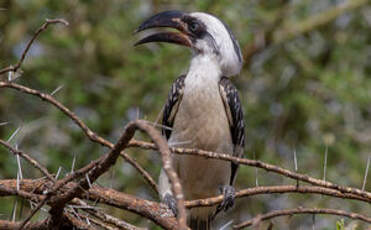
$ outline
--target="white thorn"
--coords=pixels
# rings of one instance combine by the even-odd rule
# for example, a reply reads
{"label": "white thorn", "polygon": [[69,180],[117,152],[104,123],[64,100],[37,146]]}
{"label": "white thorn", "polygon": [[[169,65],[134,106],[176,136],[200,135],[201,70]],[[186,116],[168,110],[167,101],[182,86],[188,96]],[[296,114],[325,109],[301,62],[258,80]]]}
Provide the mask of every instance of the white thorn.
{"label": "white thorn", "polygon": [[154,121],[154,125],[155,127],[158,123],[159,125],[159,122],[163,114],[163,113],[165,106],[166,105],[163,105],[160,112],[159,113],[156,118],[155,123]]}
{"label": "white thorn", "polygon": [[0,126],[3,126],[9,124],[9,122],[0,122]]}
{"label": "white thorn", "polygon": [[51,93],[49,94],[52,96],[61,90],[64,86],[65,85],[61,85],[59,86]]}
{"label": "white thorn", "polygon": [[315,214],[313,214],[312,217],[312,230],[315,230],[315,222],[316,224],[315,218]]}
{"label": "white thorn", "polygon": [[8,142],[9,142],[17,135],[21,128],[21,126],[17,128],[9,138],[7,141]]}
{"label": "white thorn", "polygon": [[171,147],[174,147],[180,145],[192,143],[192,140],[186,140],[188,141],[182,141],[169,143],[167,144]]}
{"label": "white thorn", "polygon": [[[255,181],[256,187],[260,186],[259,185],[258,178],[258,170],[256,166],[255,168],[255,178],[256,176]],[[254,160],[256,160],[255,150],[253,153]]]}
{"label": "white thorn", "polygon": [[[8,74],[8,81],[11,82],[12,80],[13,71],[9,71]],[[11,67],[12,67],[12,66],[11,65]]]}
{"label": "white thorn", "polygon": [[366,190],[365,189],[367,178],[368,173],[369,169],[370,162],[371,158],[371,156],[368,156],[368,158],[366,168],[365,174],[362,187],[362,191]]}
{"label": "white thorn", "polygon": [[31,211],[33,208],[34,210],[34,205],[32,201],[29,201]]}
{"label": "white thorn", "polygon": [[71,168],[71,173],[75,172],[74,171],[75,164],[76,158],[76,153],[74,153],[74,155]]}
{"label": "white thorn", "polygon": [[59,167],[56,174],[55,179],[58,179],[60,173],[62,168],[60,167]]}
{"label": "white thorn", "polygon": [[89,187],[90,189],[92,186],[92,185],[90,181],[90,179],[88,175],[89,174],[85,174]]}
{"label": "white thorn", "polygon": [[19,172],[17,172],[16,188],[17,191],[21,190],[20,189],[20,181]]}
{"label": "white thorn", "polygon": [[161,124],[148,121],[144,121],[147,123],[152,125],[152,126],[161,128],[172,131],[174,129],[172,128]]}
{"label": "white thorn", "polygon": [[328,146],[326,145],[324,160],[324,164],[323,175],[323,179],[325,182],[326,178],[327,165],[328,153]]}
{"label": "white thorn", "polygon": [[297,173],[298,169],[297,158],[296,149],[294,149],[294,164],[295,170]]}
{"label": "white thorn", "polygon": [[16,199],[13,207],[12,216],[12,221],[14,222],[16,219],[17,203],[17,199]]}
{"label": "white thorn", "polygon": [[72,208],[71,210],[76,217],[81,221],[82,221],[80,217],[76,211],[74,211],[76,210]]}
{"label": "white thorn", "polygon": [[18,167],[18,171],[20,179],[22,180],[23,178],[22,169],[19,155],[17,153],[16,158]]}
{"label": "white thorn", "polygon": [[230,220],[230,221],[223,225],[220,229],[220,230],[224,230],[229,229],[229,227],[233,222],[233,220]]}
{"label": "white thorn", "polygon": [[140,110],[139,112],[139,107],[138,108],[137,106],[136,111],[137,109],[136,120],[139,120]]}

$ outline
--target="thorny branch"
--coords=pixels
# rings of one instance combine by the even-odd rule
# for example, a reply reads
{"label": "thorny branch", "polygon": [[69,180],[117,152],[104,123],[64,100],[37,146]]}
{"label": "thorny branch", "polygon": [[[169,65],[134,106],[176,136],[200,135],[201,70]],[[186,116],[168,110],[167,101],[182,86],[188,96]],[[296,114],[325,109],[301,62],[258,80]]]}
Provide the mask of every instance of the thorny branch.
{"label": "thorny branch", "polygon": [[[249,165],[255,167],[257,167],[289,177],[295,179],[310,183],[314,185],[320,186],[337,190],[344,193],[348,193],[364,197],[370,200],[371,196],[370,192],[363,191],[359,189],[342,186],[325,181],[310,177],[306,175],[297,173],[283,168],[258,161],[254,160],[239,158],[231,156],[227,154],[222,154],[211,152],[199,150],[189,149],[175,148],[171,148],[171,151],[178,154],[188,154],[197,155],[209,158],[232,161],[239,164],[244,165]],[[98,143],[107,143],[107,141],[97,135],[86,126],[78,117],[49,95],[40,92],[36,90],[25,87],[15,83],[7,82],[0,81],[0,88],[5,87],[16,89],[23,92],[37,96],[49,102],[57,107],[66,114],[78,124],[84,131],[88,136],[93,138],[93,140],[99,140]],[[133,140],[132,140],[127,147],[139,147],[153,149],[158,149],[155,145],[151,143]]]}
{"label": "thorny branch", "polygon": [[257,224],[262,221],[270,219],[281,216],[299,214],[325,214],[341,216],[346,217],[353,219],[357,219],[371,224],[371,218],[357,213],[343,211],[341,210],[330,209],[310,208],[304,208],[298,207],[300,208],[273,211],[262,215],[259,215],[250,220],[237,225],[233,226],[234,229],[242,229],[242,228]]}
{"label": "thorny branch", "polygon": [[[334,189],[339,191],[339,192],[352,194],[360,196],[368,199],[369,201],[371,198],[371,193],[360,189],[344,186],[343,186],[326,181],[314,178],[307,175],[298,173],[285,169],[281,167],[255,160],[248,159],[235,157],[228,154],[218,153],[196,149],[178,148],[170,148],[173,153],[185,155],[195,155],[208,158],[230,161],[242,165],[246,165],[263,169],[267,171],[276,173],[293,179],[298,180],[322,187]],[[151,143],[136,140],[132,140],[129,145],[129,147],[140,147],[148,149],[156,149],[156,147]]]}
{"label": "thorny branch", "polygon": [[[78,125],[84,133],[91,141],[95,142],[112,149],[114,145],[110,142],[101,137],[94,132],[74,113],[62,104],[49,94],[43,93],[37,90],[26,87],[25,86],[10,82],[0,81],[0,88],[9,88],[17,90],[24,93],[36,96],[45,101],[53,105],[61,111]],[[146,170],[141,167],[137,162],[124,152],[121,152],[120,155],[129,163],[136,169],[140,172],[140,173],[146,180],[156,192],[158,192],[156,184],[150,174],[146,172]]]}
{"label": "thorny branch", "polygon": [[27,44],[23,52],[22,53],[21,57],[17,63],[13,66],[9,66],[5,68],[0,70],[0,75],[9,72],[17,72],[17,71],[21,66],[29,50],[33,43],[36,39],[43,31],[47,29],[50,24],[58,24],[58,23],[68,26],[69,24],[66,20],[62,19],[46,19],[46,21],[35,33],[31,39]]}
{"label": "thorny branch", "polygon": [[[153,221],[166,229],[176,229],[176,223],[171,211],[165,206],[156,202],[144,200],[131,195],[119,192],[113,189],[99,187],[95,185],[85,193],[79,195],[79,198],[86,199],[109,205],[136,213]],[[247,197],[264,194],[279,193],[292,193],[315,194],[319,194],[326,195],[343,199],[359,199],[359,197],[348,196],[334,190],[313,186],[301,186],[297,187],[292,185],[284,185],[280,186],[267,186],[250,188],[241,190],[236,193],[236,197]],[[21,191],[24,192],[18,195],[25,198],[29,197],[29,192],[34,192],[33,196],[35,200],[39,199],[43,199],[44,196],[38,194],[42,194],[45,189],[49,187],[47,179],[41,180],[34,180],[26,179],[21,181]],[[214,205],[219,203],[223,200],[221,195],[216,197],[201,200],[187,201],[185,203],[186,207],[189,208]],[[0,189],[0,196],[5,196],[14,195],[12,192],[16,189],[16,179],[13,180],[4,180],[0,181]],[[75,186],[77,184],[70,182],[61,191],[67,191]],[[10,188],[10,191],[2,190],[1,188]]]}
{"label": "thorny branch", "polygon": [[[294,179],[306,182],[317,186],[294,186],[290,185],[257,187],[245,189],[236,193],[237,197],[241,197],[274,193],[297,193],[320,194],[345,199],[351,199],[371,203],[371,193],[358,189],[339,185],[307,176],[273,165],[254,160],[233,157],[226,154],[210,152],[195,149],[169,148],[166,142],[156,130],[144,121],[130,122],[126,127],[120,139],[115,145],[101,137],[87,127],[80,118],[50,95],[12,82],[0,81],[0,88],[11,88],[27,94],[36,96],[59,109],[79,126],[83,132],[91,141],[110,148],[110,151],[94,161],[64,178],[57,180],[37,161],[25,153],[14,148],[5,141],[0,140],[0,144],[13,153],[22,157],[45,175],[49,179],[27,180],[0,180],[0,196],[18,196],[39,204],[23,222],[0,221],[0,228],[5,229],[12,229],[25,227],[29,229],[46,229],[62,225],[61,220],[68,225],[83,229],[94,229],[90,222],[86,223],[81,220],[78,214],[70,214],[64,207],[68,204],[85,204],[77,198],[95,201],[124,209],[139,214],[166,229],[187,229],[185,207],[189,208],[215,205],[221,202],[224,197],[220,196],[200,200],[184,201],[180,182],[172,167],[170,155],[170,151],[177,154],[187,154],[228,161],[260,168]],[[102,188],[91,184],[114,164],[120,155],[140,172],[154,190],[158,192],[156,184],[148,172],[143,169],[138,163],[123,151],[126,147],[135,147],[158,150],[161,154],[164,168],[170,180],[173,192],[177,201],[178,213],[178,222],[172,215],[171,211],[165,206],[156,202],[145,200],[123,193],[118,192],[112,189]],[[241,228],[261,221],[279,216],[308,213],[315,214],[325,214],[338,215],[360,220],[370,223],[371,218],[355,213],[349,213],[341,210],[306,208],[298,208],[287,210],[280,210],[257,216],[251,220],[234,226],[236,228]],[[280,37],[280,31],[271,35],[276,43],[310,30],[311,26],[315,27],[331,20],[345,11],[358,7],[367,1],[358,0],[334,9],[330,17],[320,17],[316,20],[306,22],[297,30],[291,28],[284,38]],[[47,19],[45,23],[37,30],[26,46],[19,60],[14,66],[10,66],[0,70],[0,75],[11,72],[16,73],[20,68],[30,48],[39,35],[51,24],[60,24],[69,25],[64,19]],[[110,229],[109,224],[129,229],[140,229],[136,227],[92,209],[85,210],[90,216],[83,216],[105,229]],[[51,205],[50,218],[34,223],[28,223],[34,213],[45,204]],[[152,139],[155,144],[132,139],[136,129],[144,130]],[[16,186],[20,183],[20,188]]]}

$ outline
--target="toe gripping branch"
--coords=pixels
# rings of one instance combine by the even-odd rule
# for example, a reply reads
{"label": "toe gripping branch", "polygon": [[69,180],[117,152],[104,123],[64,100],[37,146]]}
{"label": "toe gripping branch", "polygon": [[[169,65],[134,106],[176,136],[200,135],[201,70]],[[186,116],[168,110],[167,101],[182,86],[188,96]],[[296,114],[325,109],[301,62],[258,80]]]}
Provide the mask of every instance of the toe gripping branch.
{"label": "toe gripping branch", "polygon": [[235,192],[236,194],[234,187],[229,185],[225,185],[220,188],[220,192],[224,195],[224,198],[222,202],[218,205],[216,210],[213,216],[213,218],[221,211],[223,210],[225,212],[227,211],[234,206],[235,196],[236,198]]}
{"label": "toe gripping branch", "polygon": [[167,192],[163,199],[163,203],[165,203],[172,211],[175,217],[176,217],[178,213],[177,208],[177,204],[175,199],[174,196],[168,193]]}

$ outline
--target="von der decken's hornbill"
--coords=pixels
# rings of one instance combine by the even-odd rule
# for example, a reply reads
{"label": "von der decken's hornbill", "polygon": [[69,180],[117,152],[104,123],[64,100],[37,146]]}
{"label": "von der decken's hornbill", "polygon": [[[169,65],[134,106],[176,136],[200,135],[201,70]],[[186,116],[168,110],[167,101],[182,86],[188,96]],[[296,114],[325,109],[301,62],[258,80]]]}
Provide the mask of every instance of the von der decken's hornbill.
{"label": "von der decken's hornbill", "polygon": [[[152,42],[165,42],[179,44],[190,48],[193,54],[191,62],[187,73],[177,78],[172,86],[164,109],[162,123],[164,127],[162,131],[168,140],[169,145],[175,145],[179,147],[196,148],[209,151],[228,153],[235,156],[242,156],[245,140],[243,112],[237,90],[230,80],[231,76],[239,74],[243,62],[239,44],[230,30],[225,24],[213,15],[199,12],[191,13],[186,13],[179,11],[166,11],[153,16],[141,24],[137,30],[139,32],[151,28],[166,27],[175,29],[180,32],[161,32],[152,34],[138,41],[136,45]],[[186,200],[206,198],[217,195],[221,192],[224,196],[224,201],[218,207],[194,208],[189,211],[188,224],[192,229],[211,229],[211,221],[217,212],[229,209],[233,205],[235,191],[233,187],[238,165],[229,162],[203,158],[195,156],[172,155],[173,165],[181,181]],[[159,179],[160,194],[163,201],[176,213],[176,206],[169,181],[163,169]]]}

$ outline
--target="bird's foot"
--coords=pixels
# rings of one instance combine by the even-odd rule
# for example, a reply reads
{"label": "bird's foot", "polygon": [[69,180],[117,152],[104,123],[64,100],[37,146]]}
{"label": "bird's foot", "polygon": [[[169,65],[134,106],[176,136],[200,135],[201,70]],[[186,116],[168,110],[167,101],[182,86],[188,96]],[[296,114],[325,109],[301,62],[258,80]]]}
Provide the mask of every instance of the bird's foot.
{"label": "bird's foot", "polygon": [[174,215],[175,216],[177,216],[177,204],[175,199],[174,196],[169,193],[166,193],[166,194],[163,199],[163,203],[164,203],[170,208]]}
{"label": "bird's foot", "polygon": [[235,190],[233,186],[228,185],[224,185],[220,190],[224,197],[223,201],[218,205],[216,211],[214,215],[215,216],[221,211],[223,210],[225,212],[231,208],[232,206],[233,208],[235,197]]}

